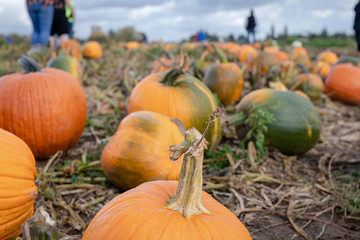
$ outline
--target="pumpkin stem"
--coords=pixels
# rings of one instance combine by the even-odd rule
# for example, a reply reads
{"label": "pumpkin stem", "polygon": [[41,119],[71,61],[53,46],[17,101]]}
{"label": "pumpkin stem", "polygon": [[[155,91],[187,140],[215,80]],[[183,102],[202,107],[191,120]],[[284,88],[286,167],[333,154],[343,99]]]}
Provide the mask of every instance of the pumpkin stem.
{"label": "pumpkin stem", "polygon": [[186,73],[187,69],[189,68],[188,61],[188,55],[181,52],[180,55],[180,63],[178,67],[171,70],[166,74],[164,78],[161,82],[162,83],[167,86],[174,86],[177,78],[181,75]]}
{"label": "pumpkin stem", "polygon": [[165,207],[177,211],[183,215],[187,219],[193,215],[202,214],[211,214],[211,212],[204,207],[202,203],[202,187],[203,179],[202,175],[204,150],[207,149],[208,142],[206,141],[204,137],[210,124],[216,120],[223,112],[223,108],[214,111],[208,124],[204,134],[200,134],[195,128],[188,129],[185,133],[185,137],[182,143],[178,145],[173,145],[169,147],[172,153],[171,160],[177,160],[183,154],[185,154],[183,161],[180,177],[176,194],[168,200],[169,204]]}
{"label": "pumpkin stem", "polygon": [[226,56],[224,52],[217,47],[212,41],[211,44],[211,45],[214,49],[219,58],[221,63],[227,63],[228,61]]}
{"label": "pumpkin stem", "polygon": [[41,71],[41,69],[34,59],[31,58],[26,56],[22,56],[18,61],[19,64],[23,67],[26,72],[27,73]]}

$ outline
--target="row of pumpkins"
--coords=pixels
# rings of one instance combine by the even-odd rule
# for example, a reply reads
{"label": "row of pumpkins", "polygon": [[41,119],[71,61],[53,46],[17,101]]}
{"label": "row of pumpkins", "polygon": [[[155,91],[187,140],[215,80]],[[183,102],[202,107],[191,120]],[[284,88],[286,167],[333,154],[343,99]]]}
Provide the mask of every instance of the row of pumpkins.
{"label": "row of pumpkins", "polygon": [[[243,75],[236,64],[224,63],[212,65],[208,70],[203,82],[185,73],[184,69],[180,68],[148,75],[134,89],[130,97],[128,109],[129,115],[122,120],[114,136],[102,151],[102,168],[108,179],[115,185],[125,190],[132,189],[109,202],[96,216],[85,233],[83,239],[104,239],[103,234],[108,234],[117,239],[129,239],[137,227],[134,222],[150,224],[146,232],[140,231],[138,239],[143,239],[150,235],[158,236],[153,239],[169,239],[168,234],[174,234],[175,227],[159,230],[159,224],[173,222],[184,224],[176,227],[176,239],[203,239],[210,239],[214,236],[229,236],[224,239],[251,239],[247,230],[232,213],[205,193],[201,193],[192,203],[198,208],[204,208],[198,201],[202,194],[204,206],[214,215],[202,214],[184,219],[164,208],[170,195],[182,191],[176,188],[176,182],[159,181],[149,182],[155,180],[178,180],[184,159],[179,156],[174,160],[169,160],[168,146],[182,142],[184,138],[184,130],[194,127],[201,132],[205,130],[209,117],[217,108],[216,94],[224,105],[233,103],[239,99],[242,91]],[[26,72],[7,75],[0,78],[0,149],[0,161],[4,167],[0,171],[0,201],[0,239],[6,239],[20,235],[20,225],[33,214],[33,206],[37,191],[34,181],[36,173],[35,158],[45,158],[60,150],[67,150],[76,143],[84,129],[86,118],[86,99],[78,80],[67,72],[53,68],[40,69],[33,60],[24,57],[19,61]],[[270,145],[287,154],[303,153],[313,147],[319,138],[320,126],[320,119],[311,101],[300,95],[289,91],[269,89],[259,89],[244,96],[236,110],[251,113],[253,103],[258,103],[266,107],[274,114],[277,121],[268,126],[267,138]],[[221,124],[219,118],[210,126],[206,136],[210,150],[214,150],[221,139]],[[338,74],[332,74],[340,67],[354,71],[348,74],[349,79],[360,69],[349,64],[338,64],[330,69],[326,82],[348,81]],[[194,233],[193,224],[200,225],[207,231]],[[116,216],[107,212],[119,209]],[[335,93],[348,97],[343,90]],[[95,53],[101,52],[101,46],[97,45]],[[310,84],[312,80],[301,80]],[[205,142],[201,152],[207,148]],[[263,53],[257,50],[258,57]],[[121,221],[119,228],[114,227]],[[48,65],[56,61],[51,59]],[[198,188],[201,183],[194,183]],[[76,54],[70,53],[76,58]],[[153,217],[159,218],[153,221]]]}

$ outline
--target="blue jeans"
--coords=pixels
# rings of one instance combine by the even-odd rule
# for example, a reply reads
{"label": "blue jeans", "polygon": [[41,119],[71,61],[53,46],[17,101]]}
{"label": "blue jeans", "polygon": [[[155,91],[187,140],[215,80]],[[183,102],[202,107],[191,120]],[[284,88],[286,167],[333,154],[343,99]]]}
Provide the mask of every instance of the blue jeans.
{"label": "blue jeans", "polygon": [[69,38],[72,38],[72,34],[73,22],[69,22]]}
{"label": "blue jeans", "polygon": [[247,29],[247,42],[249,45],[250,41],[250,36],[251,34],[253,38],[253,42],[256,42],[255,33],[255,29]]}
{"label": "blue jeans", "polygon": [[53,19],[54,13],[54,6],[50,5],[46,7],[44,7],[41,3],[37,2],[29,7],[28,8],[29,15],[33,24],[33,32],[31,38],[31,45],[37,44],[48,45],[49,37],[50,36]]}

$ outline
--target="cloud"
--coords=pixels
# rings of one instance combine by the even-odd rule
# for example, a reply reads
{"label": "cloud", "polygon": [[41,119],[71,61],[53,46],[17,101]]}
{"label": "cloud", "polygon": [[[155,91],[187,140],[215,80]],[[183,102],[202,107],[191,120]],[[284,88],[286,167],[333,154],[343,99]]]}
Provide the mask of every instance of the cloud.
{"label": "cloud", "polygon": [[[104,32],[121,29],[126,26],[133,26],[139,31],[145,32],[150,40],[178,41],[187,38],[200,29],[222,36],[226,36],[232,33],[236,36],[245,34],[245,21],[250,9],[254,9],[258,24],[257,33],[258,37],[263,38],[270,33],[271,26],[275,27],[275,33],[282,32],[286,25],[290,33],[298,33],[319,32],[325,28],[331,33],[338,32],[353,33],[352,26],[354,15],[353,9],[355,4],[354,0],[285,0],[204,0],[138,0],[134,1],[122,0],[82,0],[75,2],[75,36],[85,39],[91,34],[91,25],[99,25]],[[31,24],[24,1],[18,1],[0,0],[0,9],[4,9],[0,16],[0,33],[7,33],[16,32],[22,34],[30,34],[32,29]]]}

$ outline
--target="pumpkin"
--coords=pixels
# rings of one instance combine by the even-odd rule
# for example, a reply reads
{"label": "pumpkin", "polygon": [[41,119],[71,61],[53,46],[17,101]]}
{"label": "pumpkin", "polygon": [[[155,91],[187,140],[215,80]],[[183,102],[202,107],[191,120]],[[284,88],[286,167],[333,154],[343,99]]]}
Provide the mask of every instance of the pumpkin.
{"label": "pumpkin", "polygon": [[0,239],[9,239],[17,237],[21,232],[21,227],[25,220],[33,215],[34,209],[34,202],[38,192],[34,179],[35,179],[37,172],[35,165],[35,159],[33,154],[25,142],[10,132],[0,129],[0,162],[1,166],[0,171]]}
{"label": "pumpkin", "polygon": [[[276,121],[266,124],[268,130],[265,134],[265,142],[268,146],[276,148],[285,154],[297,154],[304,153],[313,147],[319,139],[320,131],[320,118],[313,104],[302,96],[290,91],[286,91],[270,89],[260,89],[251,92],[244,96],[237,107],[237,112],[242,112],[247,115],[250,114],[253,108],[254,104],[259,104],[267,109],[275,117]],[[241,124],[236,126],[237,135],[241,139],[245,138],[247,126]]]}
{"label": "pumpkin", "polygon": [[[205,129],[205,124],[208,120],[208,116],[216,109],[217,105],[216,101],[212,93],[204,83],[192,76],[174,69],[169,72],[162,72],[148,75],[136,85],[131,94],[128,107],[128,112],[131,113],[137,111],[151,111],[160,113],[172,118],[176,118],[183,122],[186,128],[193,126],[202,131]],[[219,142],[221,138],[221,127],[220,122],[218,119],[215,124],[211,126],[205,138],[210,142],[210,149],[213,150]]]}
{"label": "pumpkin", "polygon": [[135,41],[131,41],[126,43],[126,48],[131,49],[138,49],[140,45],[139,42]]}
{"label": "pumpkin", "polygon": [[73,39],[69,39],[62,45],[61,49],[64,49],[66,54],[66,55],[70,55],[78,59],[82,56],[81,46],[78,40]]}
{"label": "pumpkin", "polygon": [[292,50],[293,55],[303,54],[308,55],[308,54],[307,50],[303,47],[294,47]]}
{"label": "pumpkin", "polygon": [[268,52],[263,52],[259,53],[255,60],[254,64],[261,74],[264,75],[268,72],[269,68],[277,62],[276,56],[272,53]]}
{"label": "pumpkin", "polygon": [[275,53],[280,51],[279,46],[275,45],[271,46],[267,46],[263,48],[264,53],[265,52],[269,52],[275,54]]}
{"label": "pumpkin", "polygon": [[333,52],[329,50],[327,50],[322,52],[318,55],[317,60],[318,61],[324,61],[331,65],[332,65],[338,61],[338,56]]}
{"label": "pumpkin", "polygon": [[332,99],[339,100],[346,103],[353,104],[360,104],[360,69],[351,64],[341,63],[333,66],[330,71],[325,81],[325,91]]}
{"label": "pumpkin", "polygon": [[326,76],[327,76],[329,72],[331,67],[329,63],[324,61],[318,61],[312,70],[312,72],[321,76],[321,77],[326,78]]}
{"label": "pumpkin", "polygon": [[306,67],[306,68],[310,68],[311,66],[311,61],[308,55],[307,54],[299,53],[301,54],[296,54],[293,58],[294,62],[299,63]]}
{"label": "pumpkin", "polygon": [[78,60],[74,57],[70,56],[66,56],[62,55],[63,56],[57,56],[50,59],[47,64],[46,67],[51,68],[55,68],[63,70],[69,73],[75,77],[76,79],[80,80],[82,75],[82,69],[80,64]]}
{"label": "pumpkin", "polygon": [[284,51],[278,50],[280,51],[275,52],[274,55],[276,56],[277,62],[280,62],[289,60],[289,58],[288,54]]}
{"label": "pumpkin", "polygon": [[309,96],[307,94],[300,90],[295,90],[294,93],[298,94],[303,97],[309,100],[311,100]]}
{"label": "pumpkin", "polygon": [[98,41],[90,41],[86,43],[85,44],[83,50],[83,56],[87,58],[96,59],[101,58],[102,56],[102,48]]}
{"label": "pumpkin", "polygon": [[24,57],[19,60],[27,72],[10,74],[0,78],[0,127],[13,133],[25,141],[37,158],[45,158],[55,153],[60,150],[66,150],[75,144],[79,138],[84,128],[86,120],[86,99],[83,91],[76,78],[64,71],[53,68],[46,68],[41,70],[34,60]]}
{"label": "pumpkin", "polygon": [[343,56],[338,59],[338,60],[335,64],[345,63],[349,63],[355,66],[360,67],[360,59],[358,57],[350,56]]}
{"label": "pumpkin", "polygon": [[175,161],[170,160],[170,153],[167,148],[167,146],[182,142],[183,136],[175,122],[166,116],[158,113],[146,111],[138,111],[130,114],[122,120],[114,136],[105,147],[102,152],[101,160],[103,171],[108,179],[115,185],[123,189],[128,189],[133,188],[144,182],[156,180],[178,180],[181,168],[182,159]]}
{"label": "pumpkin", "polygon": [[151,73],[161,72],[165,71],[169,71],[170,70],[172,65],[174,64],[174,61],[175,60],[164,57],[162,57],[160,58],[154,62],[154,66],[152,70],[151,69]]}
{"label": "pumpkin", "polygon": [[238,57],[239,61],[243,63],[246,62],[246,59],[248,55],[252,53],[256,53],[256,49],[253,47],[249,45],[245,45],[241,46],[241,47],[238,52]]}
{"label": "pumpkin", "polygon": [[223,105],[227,105],[232,103],[239,99],[241,95],[243,84],[243,75],[241,69],[234,63],[223,63],[215,64],[209,67],[206,72],[204,78],[204,83],[208,86],[210,90],[216,94],[219,100]]}
{"label": "pumpkin", "polygon": [[192,240],[227,239],[250,240],[251,236],[248,231],[235,215],[208,194],[202,190],[202,175],[203,153],[207,143],[196,129],[192,128],[186,131],[184,141],[179,145],[172,146],[172,159],[176,159],[185,153],[182,169],[179,182],[175,181],[156,181],[148,182],[119,195],[105,205],[96,215],[90,223],[83,236],[83,240],[97,239],[138,240]]}
{"label": "pumpkin", "polygon": [[322,80],[319,76],[319,75],[311,73],[302,73],[297,75],[293,84],[291,88],[293,90],[301,90],[307,94],[311,99],[318,99],[321,93],[323,93],[324,89],[324,84]]}

